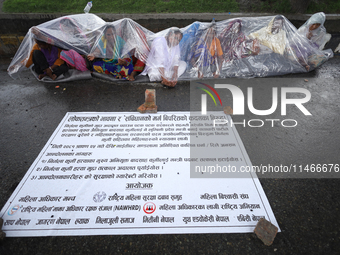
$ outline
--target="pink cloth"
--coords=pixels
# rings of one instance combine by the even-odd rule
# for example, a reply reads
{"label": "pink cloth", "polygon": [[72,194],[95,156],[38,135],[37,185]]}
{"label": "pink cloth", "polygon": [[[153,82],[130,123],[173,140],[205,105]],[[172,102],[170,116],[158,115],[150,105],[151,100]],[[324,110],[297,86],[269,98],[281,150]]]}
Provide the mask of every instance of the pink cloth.
{"label": "pink cloth", "polygon": [[77,70],[82,71],[87,71],[86,62],[85,60],[80,54],[73,50],[65,51],[63,50],[60,55],[60,58],[66,62],[69,65],[76,68]]}

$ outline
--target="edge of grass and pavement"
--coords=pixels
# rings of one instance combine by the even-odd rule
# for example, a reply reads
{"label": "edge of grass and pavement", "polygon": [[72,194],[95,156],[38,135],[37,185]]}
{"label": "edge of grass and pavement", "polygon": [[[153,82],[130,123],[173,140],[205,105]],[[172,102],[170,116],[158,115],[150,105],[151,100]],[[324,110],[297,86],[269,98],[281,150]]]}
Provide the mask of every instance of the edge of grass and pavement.
{"label": "edge of grass and pavement", "polygon": [[[96,15],[108,22],[124,18],[130,18],[153,32],[157,32],[173,26],[180,27],[184,27],[196,21],[209,22],[214,18],[217,21],[240,17],[272,16],[276,13],[193,13],[177,13],[147,14],[120,14],[96,13]],[[29,29],[32,27],[62,16],[69,15],[71,14],[69,13],[0,13],[0,55],[5,56],[14,55],[24,37]],[[340,34],[340,14],[327,14],[327,18],[325,24],[328,33],[335,34]],[[297,27],[301,26],[311,15],[309,14],[286,14],[285,16]]]}
{"label": "edge of grass and pavement", "polygon": [[[340,13],[340,2],[337,0],[223,0],[223,1],[209,0],[128,0],[123,1],[119,0],[100,1],[94,0],[91,11],[95,13],[157,13],[203,13],[207,11],[214,13],[230,13],[238,12],[247,13],[251,12],[260,13],[279,13],[283,14],[288,13],[313,13],[322,11],[326,13]],[[71,0],[56,1],[44,0],[1,0],[3,3],[2,8],[4,12],[11,13],[78,13],[82,12],[88,0],[77,1]]]}
{"label": "edge of grass and pavement", "polygon": [[[122,12],[120,13],[110,13],[110,9],[106,8],[107,13],[101,13],[96,11],[103,10],[103,6],[108,5],[106,1],[95,2],[91,12],[108,22],[124,18],[130,18],[151,31],[157,32],[173,26],[178,27],[184,27],[196,21],[209,22],[214,18],[218,21],[234,18],[243,17],[271,16],[280,13],[290,20],[294,26],[299,27],[313,14],[307,14],[307,12],[316,11],[319,5],[321,11],[331,10],[332,14],[327,14],[325,25],[328,33],[335,34],[340,34],[340,2],[333,0],[326,0],[315,2],[315,0],[303,1],[302,7],[298,4],[302,0],[256,0],[252,1],[246,0],[226,0],[223,6],[231,11],[236,10],[240,12],[220,12],[216,13],[196,12],[190,13],[190,10],[196,10],[201,11],[203,10],[195,7],[190,9],[183,6],[181,10],[189,9],[188,14],[184,12],[168,13],[172,10],[178,10],[174,6],[174,0],[152,0],[157,6],[164,6],[155,9],[150,9],[151,13],[123,13],[125,9],[119,9],[115,12]],[[32,27],[62,16],[80,13],[83,13],[83,5],[86,6],[87,0],[82,3],[71,1],[62,2],[70,8],[61,10],[73,10],[68,12],[48,12],[48,10],[60,9],[52,6],[58,6],[59,2],[52,3],[48,2],[32,0],[27,5],[27,11],[30,11],[29,6],[36,6],[37,13],[18,13],[4,12],[3,8],[6,3],[6,10],[18,10],[13,7],[9,8],[9,3],[24,5],[25,0],[0,0],[0,56],[13,56],[17,50],[28,30]],[[184,0],[176,0],[176,3],[190,3],[202,6],[203,1]],[[149,9],[143,7],[140,12],[144,12]],[[150,0],[145,0],[143,1],[137,1],[147,3],[152,1]],[[46,13],[38,13],[42,10],[47,10]],[[306,14],[297,14],[298,10]],[[125,5],[131,3],[128,0]],[[164,7],[168,4],[168,9]],[[214,6],[212,10],[217,10]]]}

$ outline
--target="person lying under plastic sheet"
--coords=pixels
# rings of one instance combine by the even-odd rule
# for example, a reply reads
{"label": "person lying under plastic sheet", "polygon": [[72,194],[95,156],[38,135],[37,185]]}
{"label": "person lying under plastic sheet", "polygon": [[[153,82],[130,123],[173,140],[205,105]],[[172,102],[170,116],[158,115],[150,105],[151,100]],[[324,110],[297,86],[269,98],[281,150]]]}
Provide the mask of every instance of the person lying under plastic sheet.
{"label": "person lying under plastic sheet", "polygon": [[64,61],[60,57],[61,49],[57,47],[38,40],[36,40],[36,44],[34,45],[29,58],[26,64],[26,67],[30,67],[34,63],[33,70],[38,74],[38,78],[41,79],[47,76],[54,80],[60,75],[65,73],[68,71],[68,67]]}
{"label": "person lying under plastic sheet", "polygon": [[235,19],[228,23],[227,25],[218,36],[220,40],[222,46],[222,50],[224,53],[224,61],[229,62],[234,60],[243,58],[258,54],[260,50],[258,40],[251,39],[247,38],[242,30],[242,19]]}
{"label": "person lying under plastic sheet", "polygon": [[197,22],[197,21],[183,29],[182,34],[183,32],[183,36],[182,39],[179,44],[181,53],[181,60],[185,61],[186,63],[190,65],[190,59],[188,59],[188,55],[190,58],[190,53],[192,45],[195,43],[195,38],[197,33],[200,26],[200,22]]}
{"label": "person lying under plastic sheet", "polygon": [[[101,73],[109,74],[118,79],[127,79],[128,75],[132,74],[133,68],[133,63],[131,58],[128,54],[121,58],[120,58],[125,42],[119,35],[117,35],[115,27],[112,25],[107,25],[104,30],[103,35],[95,46],[94,50],[87,56],[87,59],[92,62],[91,64],[94,71]],[[101,56],[105,56],[104,58],[100,58]]]}
{"label": "person lying under plastic sheet", "polygon": [[[282,15],[278,15],[270,19],[269,23],[258,30],[249,34],[248,37],[256,40],[260,45],[260,49],[259,51],[255,45],[254,50],[250,50],[250,54],[241,60],[234,62],[235,66],[227,65],[223,67],[226,77],[238,76],[241,77],[259,77],[301,72],[305,72],[315,68],[325,60],[332,56],[331,54],[326,54],[311,47],[309,43],[296,32],[296,28],[286,19]],[[269,18],[264,16],[263,20]]]}
{"label": "person lying under plastic sheet", "polygon": [[146,66],[144,70],[141,75],[145,75],[148,74],[150,81],[161,81],[162,84],[170,87],[174,87],[177,83],[178,78],[185,72],[186,67],[186,63],[180,60],[180,50],[179,43],[183,36],[181,32],[178,28],[170,28],[166,34],[165,37],[161,36],[154,39],[152,43],[149,55],[146,62]]}
{"label": "person lying under plastic sheet", "polygon": [[327,42],[331,39],[331,35],[327,33],[325,28],[324,25],[326,18],[325,14],[322,11],[311,16],[298,30],[299,33],[304,36],[307,37],[314,46],[319,49],[322,50]]}
{"label": "person lying under plastic sheet", "polygon": [[267,47],[273,51],[274,52],[283,55],[286,48],[287,42],[286,32],[284,28],[284,19],[281,15],[277,15],[270,21],[268,25],[255,32],[250,34],[250,38],[254,38],[258,40],[263,45]]}
{"label": "person lying under plastic sheet", "polygon": [[257,39],[262,45],[267,47],[275,53],[276,53],[291,59],[293,61],[298,60],[299,63],[309,71],[309,66],[305,58],[302,54],[294,54],[300,52],[297,50],[294,43],[292,48],[287,37],[287,32],[288,28],[285,28],[285,20],[283,16],[277,15],[269,22],[268,26],[264,27],[259,30],[255,32],[250,34],[249,37],[252,38]]}
{"label": "person lying under plastic sheet", "polygon": [[[133,80],[137,74],[141,72],[149,77],[150,81],[159,81],[168,86],[176,86],[177,80],[191,79],[199,77],[215,78],[236,77],[260,77],[312,71],[333,56],[332,49],[321,50],[312,43],[309,38],[314,40],[325,22],[321,15],[313,15],[310,21],[306,22],[310,29],[308,35],[301,34],[283,15],[260,17],[237,18],[215,22],[195,22],[181,29],[175,28],[163,30],[157,33],[153,33],[131,19],[123,19],[108,23],[93,14],[81,14],[62,17],[42,24],[29,30],[8,68],[8,73],[14,78],[20,71],[25,69],[29,57],[35,43],[35,38],[65,50],[65,58],[70,68],[75,68],[79,70],[76,65],[83,70],[83,62],[77,54],[86,55],[92,62],[92,66],[95,71],[92,75],[99,76],[114,80],[120,78]],[[89,71],[85,72],[80,72],[70,69],[65,77],[72,77],[74,73],[79,75],[77,79],[83,79]],[[316,29],[311,24],[319,21],[320,26]],[[63,76],[59,76],[58,81],[64,80]]]}
{"label": "person lying under plastic sheet", "polygon": [[[216,25],[214,21],[211,25],[210,23],[207,28],[200,28],[197,37],[196,35],[196,40],[191,49],[188,59],[190,59],[190,66],[192,66],[194,70],[197,68],[198,78],[203,78],[207,72],[209,67],[212,74],[214,78],[218,78],[220,74],[222,63],[223,56],[223,52],[221,47],[220,40],[216,36]],[[204,26],[203,24],[200,26]]]}

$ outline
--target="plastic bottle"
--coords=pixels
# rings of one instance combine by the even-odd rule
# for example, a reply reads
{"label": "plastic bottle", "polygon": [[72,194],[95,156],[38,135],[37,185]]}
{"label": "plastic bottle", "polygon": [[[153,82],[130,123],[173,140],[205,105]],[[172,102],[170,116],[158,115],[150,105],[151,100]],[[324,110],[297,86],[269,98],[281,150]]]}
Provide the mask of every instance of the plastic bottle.
{"label": "plastic bottle", "polygon": [[91,1],[89,2],[88,2],[84,9],[85,14],[86,13],[90,13],[89,12],[92,6],[92,1]]}

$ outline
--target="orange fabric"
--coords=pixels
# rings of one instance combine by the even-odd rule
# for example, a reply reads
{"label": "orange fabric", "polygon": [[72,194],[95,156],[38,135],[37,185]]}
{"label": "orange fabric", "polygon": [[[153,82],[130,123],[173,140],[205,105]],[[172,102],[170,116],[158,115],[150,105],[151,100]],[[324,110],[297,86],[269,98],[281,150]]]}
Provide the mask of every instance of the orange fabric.
{"label": "orange fabric", "polygon": [[27,68],[31,66],[33,63],[33,51],[36,50],[40,50],[39,46],[37,45],[39,44],[35,44],[32,49],[30,53],[29,59],[28,60],[26,64],[26,66]]}
{"label": "orange fabric", "polygon": [[[38,44],[35,44],[32,49],[28,60],[26,64],[26,66],[27,68],[31,66],[33,63],[33,51],[36,50],[40,50],[40,46],[39,48]],[[60,54],[62,50],[59,47],[58,50],[58,58],[54,63],[54,65],[60,66],[60,65],[64,64],[64,62],[61,58],[60,60]]]}
{"label": "orange fabric", "polygon": [[214,38],[212,41],[211,45],[210,46],[209,50],[211,54],[211,56],[215,56],[217,54],[218,56],[222,56],[223,54],[222,48],[221,47],[220,40],[218,38]]}

